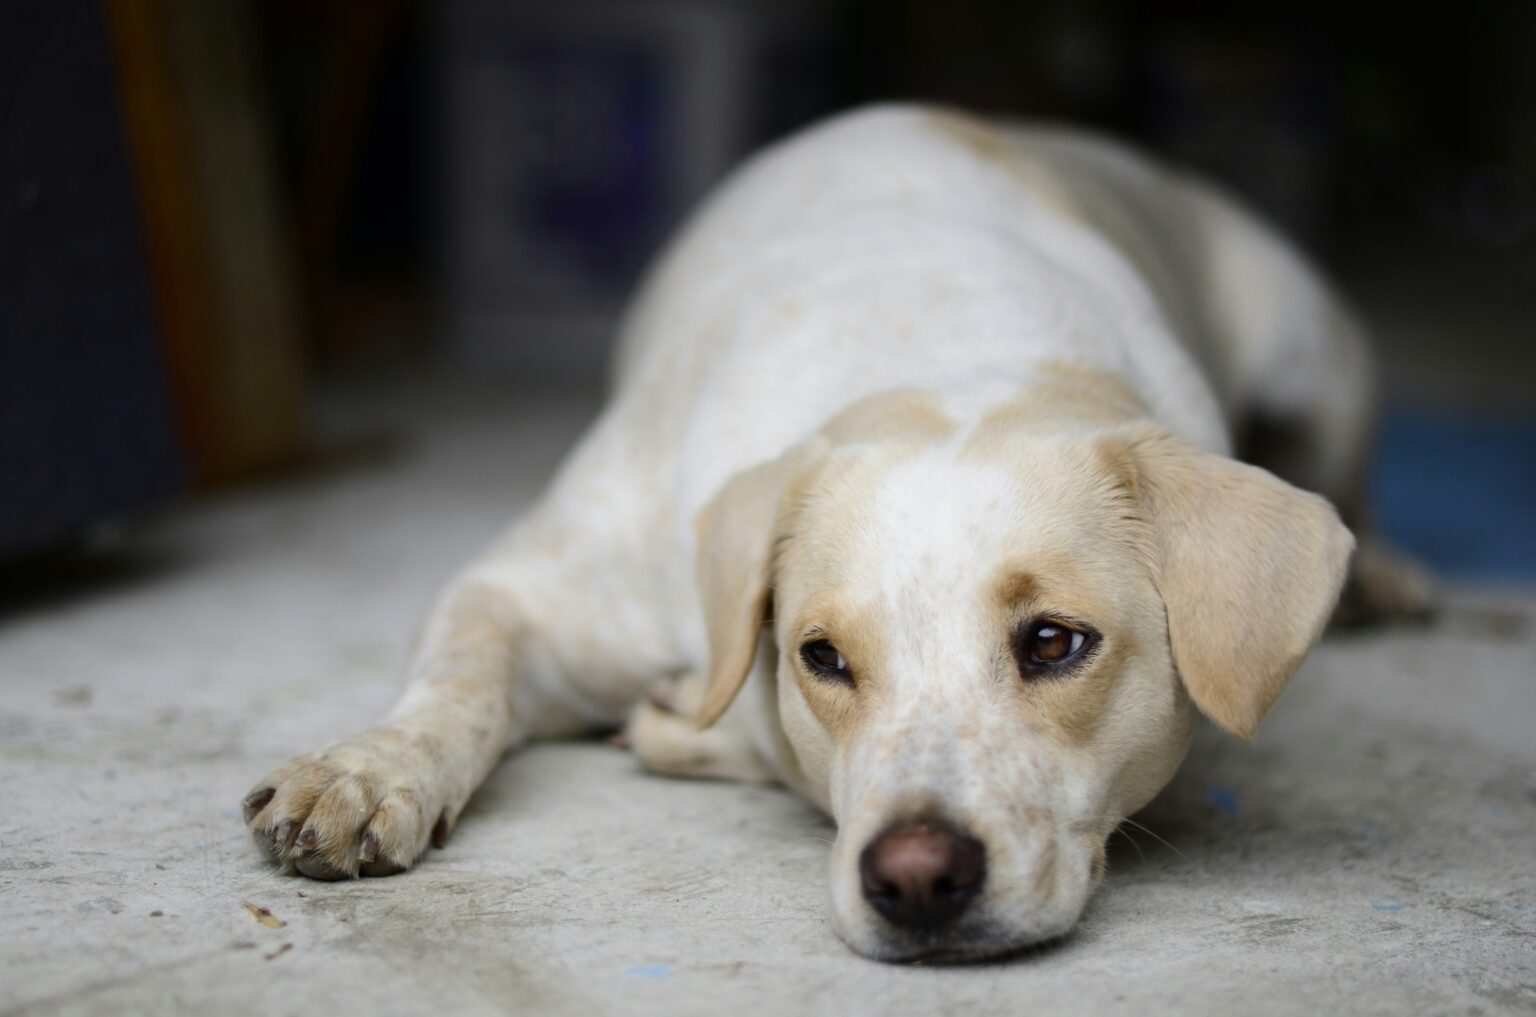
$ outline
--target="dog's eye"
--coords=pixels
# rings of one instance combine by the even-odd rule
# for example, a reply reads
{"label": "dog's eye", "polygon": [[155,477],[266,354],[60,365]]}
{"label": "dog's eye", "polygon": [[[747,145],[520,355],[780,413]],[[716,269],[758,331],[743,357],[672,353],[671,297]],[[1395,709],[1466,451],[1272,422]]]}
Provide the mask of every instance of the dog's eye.
{"label": "dog's eye", "polygon": [[1033,661],[1041,663],[1059,663],[1078,653],[1086,640],[1085,634],[1056,624],[1047,623],[1037,625],[1030,631],[1029,642],[1030,657]]}
{"label": "dog's eye", "polygon": [[1040,620],[1020,630],[1015,649],[1020,668],[1027,675],[1042,674],[1067,664],[1080,656],[1090,641],[1090,634],[1055,621]]}
{"label": "dog's eye", "polygon": [[801,658],[812,672],[829,679],[851,684],[852,676],[846,660],[833,644],[826,640],[817,640],[804,644],[801,649]]}

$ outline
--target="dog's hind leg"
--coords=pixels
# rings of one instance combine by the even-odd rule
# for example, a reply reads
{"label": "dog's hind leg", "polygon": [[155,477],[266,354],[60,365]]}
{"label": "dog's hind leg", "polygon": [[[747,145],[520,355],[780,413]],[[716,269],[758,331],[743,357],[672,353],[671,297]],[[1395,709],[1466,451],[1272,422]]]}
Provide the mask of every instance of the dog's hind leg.
{"label": "dog's hind leg", "polygon": [[1230,397],[1237,454],[1289,482],[1328,497],[1357,538],[1358,547],[1335,621],[1349,623],[1427,615],[1434,605],[1433,583],[1425,569],[1384,545],[1373,532],[1369,489],[1378,408],[1377,375],[1365,330],[1344,303],[1300,256],[1258,221],[1209,191],[1190,190],[1209,250],[1198,282],[1210,334],[1220,336],[1225,349],[1220,373]]}
{"label": "dog's hind leg", "polygon": [[1261,390],[1238,434],[1241,457],[1264,467],[1292,483],[1329,497],[1357,538],[1357,548],[1334,620],[1336,624],[1353,625],[1385,620],[1422,618],[1432,612],[1435,598],[1433,582],[1425,568],[1385,544],[1374,532],[1369,484],[1376,429],[1375,375],[1366,344],[1357,325],[1330,302],[1318,322],[1332,355],[1303,388],[1307,398],[1268,404]]}

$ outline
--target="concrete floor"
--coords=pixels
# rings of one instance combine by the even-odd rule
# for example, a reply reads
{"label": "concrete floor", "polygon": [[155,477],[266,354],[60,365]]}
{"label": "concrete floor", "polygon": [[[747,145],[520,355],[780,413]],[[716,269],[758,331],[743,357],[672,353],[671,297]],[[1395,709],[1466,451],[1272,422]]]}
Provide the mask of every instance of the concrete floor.
{"label": "concrete floor", "polygon": [[[1074,936],[1060,946],[1006,963],[970,968],[890,968],[854,957],[831,934],[824,905],[828,822],[782,791],[647,778],[626,754],[601,744],[547,744],[504,764],[470,806],[449,846],[405,877],[328,885],[274,875],[249,843],[235,808],[252,782],[285,758],[367,725],[390,704],[400,658],[435,585],[536,491],[593,406],[587,399],[529,401],[450,389],[401,400],[352,396],[331,409],[325,433],[365,437],[383,425],[411,441],[362,441],[311,477],[210,500],[127,534],[115,552],[0,603],[0,1013],[394,1013],[721,1014],[859,1013],[1536,1014],[1536,591],[1456,589],[1433,627],[1330,637],[1312,657],[1251,747],[1204,731],[1178,780],[1113,849],[1110,875]],[[287,923],[272,929],[252,919],[247,900]]]}

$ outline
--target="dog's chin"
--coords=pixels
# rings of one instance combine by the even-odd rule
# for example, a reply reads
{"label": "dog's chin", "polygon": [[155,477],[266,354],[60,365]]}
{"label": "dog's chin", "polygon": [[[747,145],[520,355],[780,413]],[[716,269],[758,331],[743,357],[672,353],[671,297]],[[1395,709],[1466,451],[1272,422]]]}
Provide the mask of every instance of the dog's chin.
{"label": "dog's chin", "polygon": [[943,934],[897,934],[872,932],[861,942],[844,939],[854,951],[870,959],[893,964],[963,965],[993,963],[1022,959],[1053,950],[1068,938],[1071,929],[1045,934],[1001,930],[978,924],[975,928],[962,928]]}

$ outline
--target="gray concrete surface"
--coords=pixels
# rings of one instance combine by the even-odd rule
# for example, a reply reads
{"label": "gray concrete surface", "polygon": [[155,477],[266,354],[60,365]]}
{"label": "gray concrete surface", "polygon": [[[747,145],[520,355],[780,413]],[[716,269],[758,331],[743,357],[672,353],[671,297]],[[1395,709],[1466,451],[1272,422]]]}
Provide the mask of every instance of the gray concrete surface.
{"label": "gray concrete surface", "polygon": [[[544,745],[504,764],[472,803],[450,845],[405,877],[328,885],[275,875],[246,840],[236,809],[240,795],[276,762],[370,723],[392,700],[397,664],[434,586],[537,490],[593,404],[449,390],[394,401],[355,395],[334,406],[325,433],[356,436],[385,423],[409,442],[364,442],[313,476],[207,501],[126,535],[113,555],[6,603],[0,641],[0,1006],[4,1014],[141,1013],[769,1014],[846,1013],[1536,1014],[1536,593],[1457,588],[1433,627],[1330,637],[1305,666],[1254,746],[1204,732],[1178,780],[1113,847],[1110,873],[1076,934],[1062,945],[1003,963],[968,968],[884,967],[853,956],[830,933],[824,899],[828,823],[785,792],[644,777],[628,755],[600,743]],[[271,909],[281,929],[255,922],[244,901]]]}

